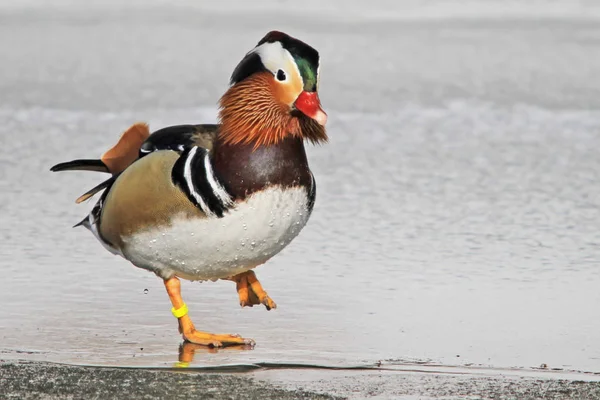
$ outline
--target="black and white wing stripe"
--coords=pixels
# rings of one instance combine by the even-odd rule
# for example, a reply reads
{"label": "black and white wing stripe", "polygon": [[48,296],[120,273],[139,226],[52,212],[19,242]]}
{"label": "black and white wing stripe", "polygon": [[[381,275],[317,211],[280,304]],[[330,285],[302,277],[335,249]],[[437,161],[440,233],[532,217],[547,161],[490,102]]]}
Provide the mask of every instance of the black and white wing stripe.
{"label": "black and white wing stripe", "polygon": [[233,206],[233,198],[227,191],[220,180],[214,173],[208,151],[204,148],[198,146],[194,146],[185,149],[173,167],[172,172],[172,181],[181,188],[190,200],[208,216],[216,216],[220,218],[224,216],[224,212]]}

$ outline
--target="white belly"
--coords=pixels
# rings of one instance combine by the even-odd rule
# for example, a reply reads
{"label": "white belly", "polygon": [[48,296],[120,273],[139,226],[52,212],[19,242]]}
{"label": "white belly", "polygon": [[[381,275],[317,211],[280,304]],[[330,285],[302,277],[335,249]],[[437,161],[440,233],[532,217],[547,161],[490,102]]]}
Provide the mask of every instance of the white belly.
{"label": "white belly", "polygon": [[307,222],[309,216],[307,191],[303,188],[271,188],[252,195],[243,202],[238,204],[222,218],[215,217],[191,220],[175,215],[171,221],[171,225],[140,232],[124,240],[123,255],[138,267],[150,270],[165,279],[176,276],[191,280],[214,280],[235,275],[260,265],[279,252],[295,238]]}

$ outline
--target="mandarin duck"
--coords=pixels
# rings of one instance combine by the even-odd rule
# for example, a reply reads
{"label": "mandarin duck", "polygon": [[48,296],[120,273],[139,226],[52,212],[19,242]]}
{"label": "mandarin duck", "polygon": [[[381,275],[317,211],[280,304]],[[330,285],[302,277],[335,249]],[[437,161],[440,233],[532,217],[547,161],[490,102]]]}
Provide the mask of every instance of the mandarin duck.
{"label": "mandarin duck", "polygon": [[312,211],[316,193],[315,179],[309,168],[304,146],[305,140],[315,143],[326,142],[326,113],[322,110],[317,92],[319,84],[319,54],[314,48],[282,32],[271,31],[238,64],[231,75],[230,86],[219,102],[219,124],[183,125],[164,128],[150,134],[147,124],[136,123],[124,132],[116,145],[96,160],[76,160],[55,165],[51,171],[84,170],[110,173],[111,177],[77,199],[79,203],[102,191],[101,196],[89,214],[77,225],[88,228],[107,250],[128,260],[137,267],[153,272],[163,280],[184,341],[215,347],[239,344],[254,345],[254,341],[234,334],[215,334],[196,330],[188,314],[188,308],[181,297],[180,278],[195,281],[224,279],[235,281],[241,307],[263,304],[268,310],[277,307],[257,279],[253,269],[264,263],[288,245],[306,224]]}

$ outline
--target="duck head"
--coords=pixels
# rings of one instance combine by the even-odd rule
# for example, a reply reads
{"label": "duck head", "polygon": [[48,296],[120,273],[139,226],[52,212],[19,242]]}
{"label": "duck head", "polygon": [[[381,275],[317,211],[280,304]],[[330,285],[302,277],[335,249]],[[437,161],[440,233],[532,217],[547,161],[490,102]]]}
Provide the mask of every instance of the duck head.
{"label": "duck head", "polygon": [[281,32],[271,31],[242,59],[235,69],[231,77],[231,86],[220,100],[220,108],[219,117],[221,125],[220,137],[226,144],[253,143],[255,147],[274,144],[289,136],[299,137],[315,143],[327,141],[325,126],[328,116],[322,109],[318,95],[319,81],[319,54],[315,49],[301,41]]}

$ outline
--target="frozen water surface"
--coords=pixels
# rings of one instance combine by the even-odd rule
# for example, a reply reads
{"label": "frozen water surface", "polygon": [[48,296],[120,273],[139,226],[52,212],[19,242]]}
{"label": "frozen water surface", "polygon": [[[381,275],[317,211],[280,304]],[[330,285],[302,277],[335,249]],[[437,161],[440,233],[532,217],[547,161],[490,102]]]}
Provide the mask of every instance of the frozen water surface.
{"label": "frozen water surface", "polygon": [[303,233],[283,252],[256,272],[279,308],[268,313],[264,308],[240,309],[232,282],[183,284],[183,293],[197,327],[210,331],[237,332],[257,340],[254,351],[198,352],[194,365],[264,362],[291,362],[336,365],[417,362],[501,368],[538,366],[600,372],[600,156],[600,11],[594,2],[431,2],[391,1],[372,7],[338,1],[319,8],[322,2],[290,3],[285,11],[272,4],[200,7],[189,2],[169,7],[166,2],[96,3],[84,8],[63,0],[51,8],[40,1],[0,2],[0,269],[0,358],[20,358],[91,364],[169,366],[176,361],[180,339],[161,280],[106,252],[86,230],[69,228],[86,214],[92,204],[76,206],[72,201],[103,178],[92,173],[51,174],[47,168],[60,161],[97,156],[114,143],[121,131],[137,120],[148,121],[154,130],[170,124],[214,122],[217,101],[236,62],[270,29],[281,29],[314,45],[322,54],[321,98],[330,118],[330,144],[307,150],[319,186],[315,211]]}

